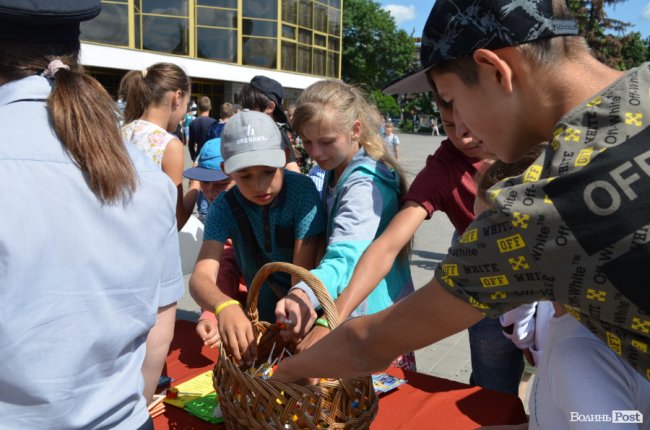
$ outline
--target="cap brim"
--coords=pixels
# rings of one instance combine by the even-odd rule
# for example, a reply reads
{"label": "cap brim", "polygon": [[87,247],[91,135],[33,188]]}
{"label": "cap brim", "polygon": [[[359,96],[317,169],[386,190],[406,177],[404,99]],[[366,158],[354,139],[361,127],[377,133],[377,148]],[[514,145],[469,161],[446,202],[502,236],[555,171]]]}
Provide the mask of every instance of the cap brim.
{"label": "cap brim", "polygon": [[193,168],[186,169],[183,174],[186,178],[193,180],[198,180],[204,182],[212,182],[219,181],[229,178],[223,171],[219,170],[202,168],[203,167],[191,167]]}
{"label": "cap brim", "polygon": [[231,173],[246,168],[256,166],[266,166],[270,167],[281,168],[286,165],[286,155],[283,149],[274,148],[274,149],[257,150],[253,151],[248,151],[233,155],[224,163],[224,172]]}
{"label": "cap brim", "polygon": [[282,124],[287,124],[288,120],[282,109],[278,106],[276,105],[273,116],[274,120],[275,121]]}
{"label": "cap brim", "polygon": [[387,94],[400,94],[419,93],[432,91],[431,85],[430,87],[426,74],[432,66],[426,66],[410,74],[406,75],[399,79],[390,83],[384,87],[382,91]]}

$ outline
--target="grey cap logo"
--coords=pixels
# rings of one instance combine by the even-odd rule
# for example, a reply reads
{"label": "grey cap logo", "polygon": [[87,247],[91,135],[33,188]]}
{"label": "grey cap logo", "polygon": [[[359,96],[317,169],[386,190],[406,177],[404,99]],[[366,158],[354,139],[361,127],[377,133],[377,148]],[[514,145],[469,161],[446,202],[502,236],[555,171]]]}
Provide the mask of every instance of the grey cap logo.
{"label": "grey cap logo", "polygon": [[228,174],[238,170],[254,166],[283,167],[286,163],[286,155],[282,145],[282,138],[278,127],[269,115],[259,112],[244,110],[230,119],[224,128],[221,138],[221,153],[224,159],[224,171]]}

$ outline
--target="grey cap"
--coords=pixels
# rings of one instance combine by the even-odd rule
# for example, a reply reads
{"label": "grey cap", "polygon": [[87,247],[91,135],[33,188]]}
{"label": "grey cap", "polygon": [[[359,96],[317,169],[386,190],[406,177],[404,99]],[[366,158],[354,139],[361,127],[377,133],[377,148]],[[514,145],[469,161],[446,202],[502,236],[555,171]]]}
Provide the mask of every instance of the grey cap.
{"label": "grey cap", "polygon": [[251,111],[247,109],[235,115],[226,123],[221,136],[221,154],[224,160],[224,172],[229,174],[235,171],[254,166],[266,166],[280,168],[284,167],[286,163],[286,154],[282,145],[282,138],[278,127],[270,116],[261,112]]}

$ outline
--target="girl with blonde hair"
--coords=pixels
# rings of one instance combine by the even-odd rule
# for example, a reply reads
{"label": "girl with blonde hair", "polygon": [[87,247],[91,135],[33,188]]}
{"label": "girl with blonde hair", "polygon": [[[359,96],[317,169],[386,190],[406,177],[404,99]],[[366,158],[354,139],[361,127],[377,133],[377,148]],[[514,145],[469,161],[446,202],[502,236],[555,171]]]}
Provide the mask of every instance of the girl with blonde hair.
{"label": "girl with blonde hair", "polygon": [[[397,162],[389,153],[379,133],[380,125],[377,109],[368,103],[364,94],[353,86],[337,81],[321,81],[307,88],[299,98],[293,118],[293,126],[302,138],[304,148],[326,173],[321,196],[328,209],[327,247],[318,267],[312,271],[324,284],[334,299],[341,321],[353,316],[375,313],[384,309],[414,290],[407,258],[397,258],[389,272],[369,295],[365,296],[345,288],[361,255],[374,239],[381,234],[400,207],[400,199],[407,189],[407,182]],[[276,310],[276,319],[291,321],[287,329],[283,330],[283,337],[302,338],[316,322],[316,326],[299,345],[299,349],[305,349],[329,332],[327,320],[315,319],[318,302],[309,287],[300,282],[291,291],[289,296],[278,303]],[[410,353],[400,357],[395,364],[401,367],[415,369],[414,356]]]}

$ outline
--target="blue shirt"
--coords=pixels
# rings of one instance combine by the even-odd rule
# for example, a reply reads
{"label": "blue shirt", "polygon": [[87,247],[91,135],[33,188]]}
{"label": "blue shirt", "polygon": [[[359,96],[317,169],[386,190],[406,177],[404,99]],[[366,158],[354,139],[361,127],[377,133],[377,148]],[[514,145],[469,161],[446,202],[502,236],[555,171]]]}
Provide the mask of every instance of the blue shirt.
{"label": "blue shirt", "polygon": [[39,76],[32,76],[0,86],[0,184],[0,197],[4,209],[0,227],[0,388],[0,428],[91,429],[95,428],[134,429],[143,424],[148,416],[144,399],[141,369],[144,358],[146,337],[155,320],[158,308],[176,301],[184,292],[175,221],[176,190],[165,174],[135,147],[127,146],[138,175],[138,188],[129,201],[104,205],[91,191],[82,172],[73,162],[50,126],[45,100],[51,91],[51,81]]}
{"label": "blue shirt", "polygon": [[[285,170],[282,190],[269,206],[261,206],[253,203],[244,198],[236,186],[227,192],[235,195],[247,215],[259,246],[270,262],[292,262],[295,241],[318,235],[324,232],[326,227],[325,213],[314,185],[309,177]],[[235,250],[236,257],[247,285],[251,285],[252,280],[258,270],[254,255],[254,248],[244,240],[235,218],[226,199],[226,193],[221,193],[210,207],[205,223],[204,240],[214,240],[225,243],[228,238],[232,238]],[[276,298],[269,288],[263,287],[260,293],[259,303],[260,319],[266,321],[273,321]],[[273,278],[288,290],[290,286],[290,275],[282,273]]]}

